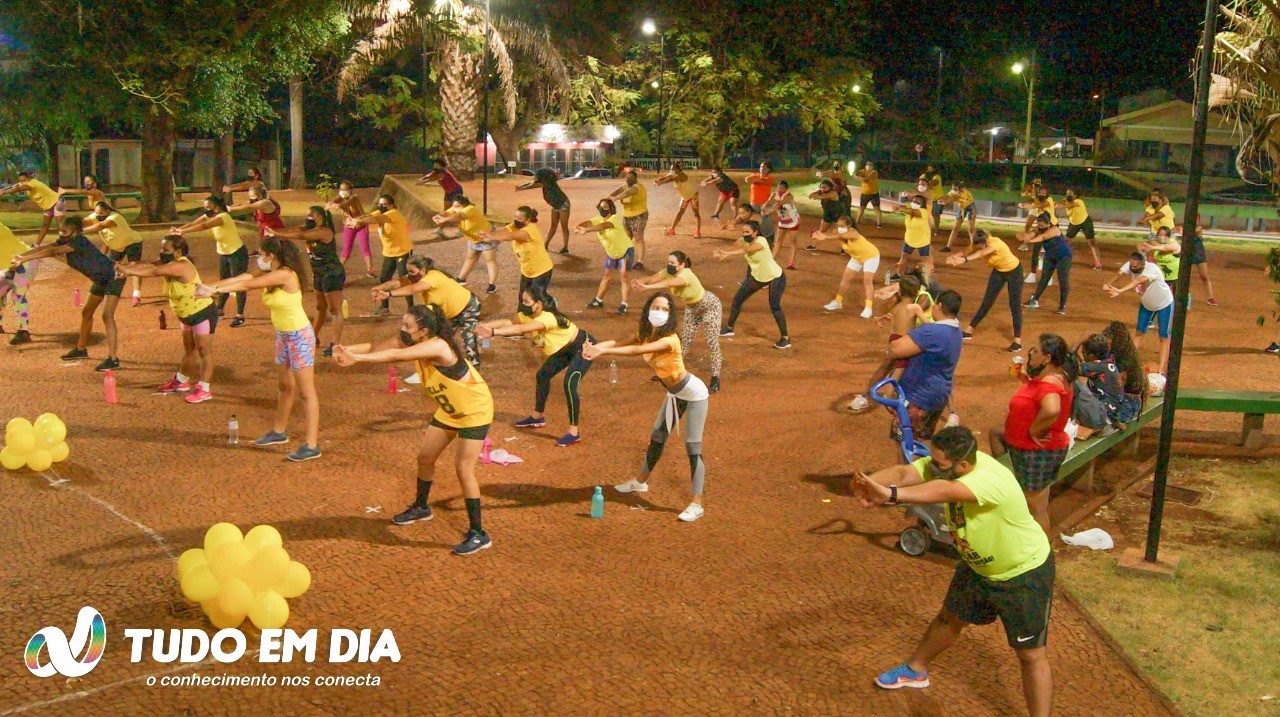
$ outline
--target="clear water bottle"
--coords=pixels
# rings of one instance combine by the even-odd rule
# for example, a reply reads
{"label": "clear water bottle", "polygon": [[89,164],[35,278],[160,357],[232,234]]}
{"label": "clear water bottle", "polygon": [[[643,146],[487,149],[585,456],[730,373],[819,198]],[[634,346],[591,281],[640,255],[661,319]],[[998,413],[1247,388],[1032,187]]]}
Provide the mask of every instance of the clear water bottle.
{"label": "clear water bottle", "polygon": [[234,413],[230,418],[228,425],[228,444],[233,445],[238,445],[238,435],[239,427],[237,418]]}
{"label": "clear water bottle", "polygon": [[618,380],[618,366],[616,360],[611,360],[609,367],[609,380],[610,384],[616,384]]}
{"label": "clear water bottle", "polygon": [[480,339],[480,346],[481,350],[486,351],[490,350],[490,339],[487,337]]}
{"label": "clear water bottle", "polygon": [[601,486],[596,486],[591,501],[591,505],[590,514],[593,519],[598,519],[603,517],[604,507],[604,499]]}

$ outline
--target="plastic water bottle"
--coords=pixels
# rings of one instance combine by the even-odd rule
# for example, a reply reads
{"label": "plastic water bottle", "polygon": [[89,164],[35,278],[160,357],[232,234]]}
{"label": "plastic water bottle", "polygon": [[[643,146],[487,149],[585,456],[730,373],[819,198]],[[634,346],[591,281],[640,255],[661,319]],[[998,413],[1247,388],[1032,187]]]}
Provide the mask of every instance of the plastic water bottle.
{"label": "plastic water bottle", "polygon": [[480,340],[480,349],[487,352],[490,348],[490,338],[487,337]]}
{"label": "plastic water bottle", "polygon": [[232,414],[228,423],[228,445],[238,445],[238,433],[239,427],[237,418],[235,414]]}
{"label": "plastic water bottle", "polygon": [[104,378],[104,395],[105,401],[109,404],[117,404],[118,400],[116,386],[116,379],[112,370],[108,369],[105,373]]}
{"label": "plastic water bottle", "polygon": [[349,304],[348,300],[344,298],[341,305],[341,313],[343,318],[345,319],[349,318]]}
{"label": "plastic water bottle", "polygon": [[75,288],[73,292],[73,305],[76,307],[81,307],[83,302],[82,297],[81,291],[79,288]]}
{"label": "plastic water bottle", "polygon": [[616,384],[618,380],[618,366],[616,360],[611,360],[609,367],[609,380],[610,384]]}
{"label": "plastic water bottle", "polygon": [[602,491],[602,487],[596,485],[591,501],[591,505],[590,514],[593,519],[598,519],[603,517],[604,507],[604,497]]}
{"label": "plastic water bottle", "polygon": [[1024,360],[1022,356],[1015,356],[1012,360],[1009,371],[1011,376],[1017,378],[1022,374]]}
{"label": "plastic water bottle", "polygon": [[389,372],[387,393],[392,394],[396,394],[398,391],[398,385],[396,369],[394,365],[389,366]]}
{"label": "plastic water bottle", "polygon": [[159,326],[160,330],[167,330],[167,321],[165,313],[162,308],[159,312]]}

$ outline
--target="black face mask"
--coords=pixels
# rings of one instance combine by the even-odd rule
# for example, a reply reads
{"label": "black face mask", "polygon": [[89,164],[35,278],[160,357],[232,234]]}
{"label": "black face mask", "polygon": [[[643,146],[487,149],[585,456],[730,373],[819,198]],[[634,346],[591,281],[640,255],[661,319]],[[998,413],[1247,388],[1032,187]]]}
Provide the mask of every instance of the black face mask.
{"label": "black face mask", "polygon": [[175,258],[175,254],[171,252],[161,252],[159,255],[159,259],[161,264],[166,264],[172,262]]}
{"label": "black face mask", "polygon": [[669,265],[666,268],[666,272],[670,275],[674,275],[678,273],[678,267]]}
{"label": "black face mask", "polygon": [[404,345],[409,346],[416,344],[416,342],[413,338],[411,334],[407,331],[401,330],[399,335],[401,341]]}
{"label": "black face mask", "polygon": [[526,226],[527,222],[518,220],[513,220],[513,226],[518,229],[522,229]]}
{"label": "black face mask", "polygon": [[530,317],[534,315],[534,309],[532,305],[525,305],[521,304],[518,311],[522,314]]}
{"label": "black face mask", "polygon": [[407,280],[413,283],[416,283],[422,280],[423,276],[419,274],[407,273],[406,276]]}
{"label": "black face mask", "polygon": [[605,207],[598,207],[598,211],[601,217],[609,217],[610,213],[609,209]]}
{"label": "black face mask", "polygon": [[218,211],[215,207],[215,209],[209,209],[205,210],[206,216],[211,217],[218,215]]}
{"label": "black face mask", "polygon": [[749,243],[753,241],[754,237],[750,235],[743,235],[742,237],[743,241]]}
{"label": "black face mask", "polygon": [[313,220],[309,219],[304,222],[304,229],[309,230],[314,229],[318,224]]}
{"label": "black face mask", "polygon": [[942,480],[954,480],[957,476],[958,468],[958,464],[953,463],[950,469],[944,470],[938,467],[936,463],[931,462],[929,469],[932,478]]}
{"label": "black face mask", "polygon": [[390,210],[390,209],[389,205],[382,204],[378,204],[380,205],[377,205],[378,210],[382,212],[386,212]]}

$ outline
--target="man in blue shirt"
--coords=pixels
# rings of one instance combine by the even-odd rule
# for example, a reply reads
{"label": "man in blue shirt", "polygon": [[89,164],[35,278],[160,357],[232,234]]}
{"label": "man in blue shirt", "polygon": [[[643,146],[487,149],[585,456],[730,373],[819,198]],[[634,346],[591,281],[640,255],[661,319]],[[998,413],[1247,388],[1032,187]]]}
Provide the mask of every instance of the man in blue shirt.
{"label": "man in blue shirt", "polygon": [[945,291],[936,297],[933,309],[934,323],[923,324],[890,344],[892,358],[908,360],[900,382],[908,404],[908,410],[915,438],[926,441],[932,437],[937,421],[950,402],[955,370],[958,363],[963,343],[962,331],[957,318],[961,305],[961,296],[953,291]]}

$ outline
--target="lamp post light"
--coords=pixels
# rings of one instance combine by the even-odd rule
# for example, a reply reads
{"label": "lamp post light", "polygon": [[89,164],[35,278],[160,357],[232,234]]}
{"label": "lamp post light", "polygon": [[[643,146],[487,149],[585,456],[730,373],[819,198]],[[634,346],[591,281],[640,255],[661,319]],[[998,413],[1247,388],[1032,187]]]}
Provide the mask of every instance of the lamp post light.
{"label": "lamp post light", "polygon": [[994,163],[994,141],[996,137],[1003,128],[998,126],[985,131],[990,135],[989,146],[989,163]]}
{"label": "lamp post light", "polygon": [[1011,66],[1011,71],[1022,78],[1027,88],[1027,107],[1024,137],[1024,160],[1022,169],[1021,184],[1025,187],[1027,179],[1027,164],[1031,161],[1030,143],[1032,127],[1032,119],[1035,85],[1035,54],[1033,50],[1029,61],[1025,63],[1021,61],[1016,62]]}
{"label": "lamp post light", "polygon": [[654,89],[658,90],[659,107],[658,112],[658,125],[657,154],[660,171],[663,165],[664,135],[665,123],[664,90],[665,80],[665,32],[660,32],[656,23],[651,17],[643,21],[641,28],[643,33],[648,36],[658,35],[660,43],[659,74],[659,79],[650,84]]}

